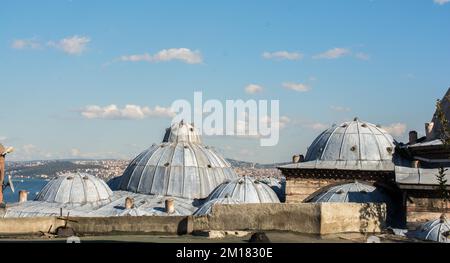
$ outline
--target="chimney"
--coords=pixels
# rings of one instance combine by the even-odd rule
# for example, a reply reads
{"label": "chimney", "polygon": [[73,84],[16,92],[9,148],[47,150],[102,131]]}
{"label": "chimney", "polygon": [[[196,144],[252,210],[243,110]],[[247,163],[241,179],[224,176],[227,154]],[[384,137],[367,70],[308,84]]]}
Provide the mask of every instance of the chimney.
{"label": "chimney", "polygon": [[134,199],[130,197],[127,197],[125,200],[125,209],[132,209],[134,206]]}
{"label": "chimney", "polygon": [[27,198],[28,192],[24,190],[20,190],[22,191],[19,191],[19,203],[23,203],[27,201]]}
{"label": "chimney", "polygon": [[166,213],[171,214],[173,214],[175,211],[174,200],[172,199],[166,199],[165,202],[165,207]]}
{"label": "chimney", "polygon": [[430,123],[425,123],[425,127],[426,137],[427,140],[431,140],[432,138],[432,133],[434,125],[434,122],[428,122]]}
{"label": "chimney", "polygon": [[409,144],[415,144],[417,142],[418,136],[417,132],[415,131],[410,131],[409,134]]}
{"label": "chimney", "polygon": [[304,161],[304,156],[302,155],[294,155],[292,158],[292,162],[295,163],[299,163]]}

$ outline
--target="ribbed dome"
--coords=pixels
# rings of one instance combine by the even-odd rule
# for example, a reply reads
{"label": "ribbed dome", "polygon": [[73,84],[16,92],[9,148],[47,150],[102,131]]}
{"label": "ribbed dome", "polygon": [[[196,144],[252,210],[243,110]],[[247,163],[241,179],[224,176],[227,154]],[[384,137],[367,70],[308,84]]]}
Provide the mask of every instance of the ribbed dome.
{"label": "ribbed dome", "polygon": [[243,203],[278,203],[280,202],[276,194],[268,185],[264,183],[247,176],[243,176],[245,177],[234,179],[233,181],[225,182],[215,189],[208,198],[208,200],[211,200],[219,198],[231,198],[239,201]]}
{"label": "ribbed dome", "polygon": [[109,202],[113,194],[111,190],[103,180],[91,175],[83,173],[68,173],[53,179],[47,183],[35,199],[37,201],[44,201],[54,203],[59,203],[73,205],[84,205],[82,204],[99,205],[104,204]]}
{"label": "ribbed dome", "polygon": [[199,135],[193,124],[189,124],[184,122],[185,121],[180,121],[182,122],[172,124],[171,128],[166,129],[166,133],[164,137],[163,142],[175,143],[182,142],[196,143],[200,144],[202,143]]}
{"label": "ribbed dome", "polygon": [[383,203],[390,202],[390,198],[383,190],[371,185],[365,184],[355,181],[356,182],[333,186],[323,191],[308,199],[307,202],[312,202],[316,203],[325,202],[338,202],[361,203]]}
{"label": "ribbed dome", "polygon": [[429,221],[420,226],[420,228],[415,231],[413,231],[412,235],[413,237],[421,240],[425,240],[444,243],[450,243],[450,225],[448,221],[443,217],[437,220]]}
{"label": "ribbed dome", "polygon": [[371,123],[361,121],[356,118],[352,121],[343,123],[339,125],[335,125],[321,133],[313,142],[308,149],[304,162],[290,164],[280,167],[282,169],[294,169],[298,168],[307,169],[330,169],[353,170],[382,171],[394,171],[393,156],[395,147],[394,140],[385,130]]}
{"label": "ribbed dome", "polygon": [[377,161],[392,160],[392,155],[395,147],[393,138],[385,130],[370,123],[359,121],[356,117],[355,120],[350,122],[345,122],[340,125],[334,126],[328,129],[316,138],[309,148],[305,157],[305,161],[313,161],[317,160],[326,161],[355,161],[359,160],[370,161]]}
{"label": "ribbed dome", "polygon": [[191,131],[192,126],[181,122],[182,123],[172,125],[168,136],[166,132],[165,141],[159,145],[154,145],[140,154],[131,162],[118,182],[114,182],[117,186],[116,190],[123,190],[146,194],[182,197],[192,199],[198,198],[201,199],[206,198],[218,185],[227,180],[234,179],[238,177],[228,162],[211,148],[200,143],[200,139],[195,131]]}
{"label": "ribbed dome", "polygon": [[243,203],[238,200],[236,200],[232,198],[216,198],[218,199],[213,199],[208,201],[201,206],[194,214],[196,216],[201,216],[206,215],[211,213],[212,207],[216,204],[224,204],[237,205]]}

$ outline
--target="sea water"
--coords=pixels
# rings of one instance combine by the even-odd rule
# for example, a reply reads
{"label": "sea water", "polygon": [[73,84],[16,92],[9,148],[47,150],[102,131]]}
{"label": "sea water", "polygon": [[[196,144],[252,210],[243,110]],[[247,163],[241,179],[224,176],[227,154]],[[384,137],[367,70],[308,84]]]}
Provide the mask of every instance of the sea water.
{"label": "sea water", "polygon": [[48,182],[48,180],[36,178],[15,178],[12,180],[15,189],[15,193],[12,192],[10,187],[7,187],[4,192],[4,200],[7,204],[8,203],[18,202],[19,196],[19,192],[20,190],[24,190],[28,191],[28,200],[33,200],[36,196]]}

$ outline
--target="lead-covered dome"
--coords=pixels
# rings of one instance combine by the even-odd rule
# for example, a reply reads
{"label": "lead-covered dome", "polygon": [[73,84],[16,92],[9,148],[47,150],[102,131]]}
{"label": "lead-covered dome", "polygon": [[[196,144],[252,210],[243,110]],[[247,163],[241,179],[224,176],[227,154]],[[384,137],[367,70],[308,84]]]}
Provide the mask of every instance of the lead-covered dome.
{"label": "lead-covered dome", "polygon": [[212,192],[208,198],[210,200],[221,198],[230,198],[239,201],[243,203],[280,203],[279,199],[274,191],[266,184],[256,179],[252,178],[248,176],[244,176],[230,181],[225,182],[219,186]]}
{"label": "lead-covered dome", "polygon": [[170,128],[167,128],[166,131],[163,141],[163,142],[174,143],[183,142],[196,143],[201,144],[202,142],[200,137],[198,133],[193,124],[190,124],[183,121],[182,121],[178,123],[173,123]]}
{"label": "lead-covered dome", "polygon": [[210,200],[203,204],[194,214],[196,216],[201,216],[210,214],[214,205],[219,204],[236,205],[241,204],[243,203],[238,200],[229,197],[227,198],[219,198]]}
{"label": "lead-covered dome", "polygon": [[371,170],[380,171],[387,170],[392,171],[394,168],[392,161],[395,147],[395,142],[392,136],[379,126],[355,118],[353,121],[343,123],[339,125],[335,125],[321,133],[313,142],[308,149],[304,162],[292,164],[281,168],[326,169],[361,170]]}
{"label": "lead-covered dome", "polygon": [[418,239],[426,241],[431,241],[445,243],[450,243],[450,223],[446,220],[444,216],[441,216],[441,218],[436,220],[429,221],[420,226],[417,230],[412,232],[411,236]]}
{"label": "lead-covered dome", "polygon": [[123,190],[146,194],[181,197],[192,199],[196,198],[201,199],[205,198],[219,185],[225,181],[237,178],[238,176],[234,171],[230,164],[219,154],[213,149],[200,143],[200,139],[193,126],[181,122],[178,124],[173,124],[171,128],[167,130],[163,143],[158,145],[154,145],[140,154],[134,160],[133,159],[119,180],[114,182],[117,190]]}
{"label": "lead-covered dome", "polygon": [[312,202],[316,203],[327,202],[337,202],[342,203],[346,202],[353,203],[390,203],[390,197],[383,190],[372,185],[361,183],[357,181],[352,183],[348,183],[337,185],[325,189],[315,194],[311,197],[306,200],[306,202]]}
{"label": "lead-covered dome", "polygon": [[43,201],[53,203],[58,203],[70,205],[82,205],[86,204],[93,205],[101,205],[110,202],[113,195],[113,193],[105,182],[97,177],[84,173],[68,173],[55,178],[48,182],[36,197],[35,201]]}

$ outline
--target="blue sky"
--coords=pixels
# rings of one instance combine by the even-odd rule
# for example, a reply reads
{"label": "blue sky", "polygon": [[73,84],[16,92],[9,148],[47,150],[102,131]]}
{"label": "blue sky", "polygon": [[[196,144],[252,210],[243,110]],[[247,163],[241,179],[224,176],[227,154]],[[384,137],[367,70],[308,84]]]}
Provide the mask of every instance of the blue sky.
{"label": "blue sky", "polygon": [[[15,160],[82,157],[93,158],[131,158],[150,145],[161,141],[164,129],[171,123],[162,110],[178,99],[192,100],[194,91],[202,91],[205,99],[280,99],[281,114],[289,119],[282,131],[279,144],[274,147],[259,147],[259,140],[227,137],[212,137],[203,139],[228,157],[259,162],[289,161],[293,154],[304,153],[311,142],[326,127],[358,116],[364,120],[387,127],[398,140],[406,140],[407,132],[414,129],[423,135],[425,122],[431,119],[436,98],[441,98],[450,85],[450,1],[432,0],[261,1],[126,1],[13,1],[5,0],[0,3],[0,94],[2,103],[0,137],[1,143],[15,146],[17,151],[10,157]],[[113,103],[120,112],[127,104],[147,108],[151,112],[142,118],[106,118],[83,114],[97,106],[93,115],[103,113]],[[246,90],[251,83],[260,88]],[[162,112],[154,110],[159,105]]]}

